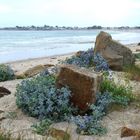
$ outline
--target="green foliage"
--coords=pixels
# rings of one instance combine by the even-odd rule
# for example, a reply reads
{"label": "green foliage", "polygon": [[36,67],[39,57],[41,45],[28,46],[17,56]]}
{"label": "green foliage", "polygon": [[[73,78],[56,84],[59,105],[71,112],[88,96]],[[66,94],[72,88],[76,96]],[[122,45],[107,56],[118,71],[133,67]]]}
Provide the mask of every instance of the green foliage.
{"label": "green foliage", "polygon": [[[90,106],[90,108],[85,114],[79,115],[76,108],[74,108],[70,101],[71,92],[68,87],[64,87],[60,89],[56,88],[56,80],[54,76],[50,75],[48,71],[43,72],[40,76],[34,77],[30,79],[23,80],[21,84],[17,86],[17,90],[16,94],[17,98],[16,100],[17,106],[27,113],[31,116],[36,117],[42,120],[40,123],[33,125],[35,131],[39,134],[44,135],[48,133],[49,126],[53,123],[63,121],[70,121],[74,122],[77,126],[77,133],[85,135],[102,135],[107,132],[106,128],[102,125],[101,121],[103,117],[107,114],[108,108],[111,104],[126,106],[134,99],[131,88],[128,86],[124,86],[115,84],[114,80],[113,80],[109,70],[108,65],[104,59],[99,55],[93,56],[93,49],[84,52],[79,56],[75,56],[67,60],[67,63],[71,64],[75,64],[82,67],[84,66],[87,67],[91,66],[91,62],[95,62],[92,66],[95,64],[95,69],[98,71],[104,71],[104,79],[101,85],[100,93],[97,93],[96,98],[96,103]],[[108,76],[109,73],[109,78]]]}
{"label": "green foliage", "polygon": [[137,53],[134,55],[136,59],[140,59],[140,53]]}
{"label": "green foliage", "polygon": [[0,134],[0,140],[10,140],[12,139],[8,136],[6,136],[2,134]]}
{"label": "green foliage", "polygon": [[125,66],[124,69],[125,72],[127,72],[127,77],[132,80],[140,81],[140,67],[139,67],[135,65],[128,65],[130,66]]}
{"label": "green foliage", "polygon": [[97,97],[96,103],[91,105],[90,107],[90,111],[86,115],[82,116],[79,115],[75,117],[72,117],[72,121],[74,121],[77,125],[77,132],[81,134],[88,135],[102,135],[106,133],[107,131],[105,127],[103,126],[102,125],[100,121],[105,114],[107,113],[107,109],[110,104],[111,102],[112,104],[112,99],[111,95],[107,92],[103,94],[99,93],[95,96],[97,96],[96,99]]}
{"label": "green foliage", "polygon": [[108,71],[109,69],[108,63],[106,61],[99,53],[94,54],[94,52],[93,48],[89,49],[87,51],[83,51],[78,54],[80,55],[75,55],[70,58],[66,59],[63,63],[76,65],[76,66],[89,68],[90,67],[94,67],[95,71]]}
{"label": "green foliage", "polygon": [[70,90],[66,87],[62,87],[61,89],[57,89],[55,85],[55,77],[51,75],[46,75],[48,76],[41,76],[35,77],[31,79],[25,80],[23,80],[21,84],[17,86],[16,99],[17,106],[27,113],[31,116],[36,117],[41,119],[46,117],[54,121],[57,121],[66,120],[67,116],[70,116],[73,110],[74,110],[69,100],[70,100],[70,95],[71,97]]}
{"label": "green foliage", "polygon": [[10,67],[10,66],[2,64],[0,64],[0,82],[3,81],[10,80],[14,79],[15,75],[14,77],[14,72]]}
{"label": "green foliage", "polygon": [[41,121],[37,124],[35,124],[31,127],[33,127],[35,132],[41,135],[45,135],[48,134],[49,127],[53,122],[52,121],[48,119],[45,119]]}
{"label": "green foliage", "polygon": [[6,135],[2,133],[0,133],[0,140],[21,140],[20,138],[14,139],[16,138],[11,138],[11,135],[9,134]]}
{"label": "green foliage", "polygon": [[107,131],[105,127],[103,126],[102,125],[100,121],[106,114],[110,105],[115,104],[124,106],[128,105],[131,101],[135,99],[136,98],[132,95],[132,91],[130,87],[128,87],[120,85],[114,84],[116,83],[112,80],[107,78],[107,75],[109,74],[105,73],[106,76],[105,76],[103,81],[101,85],[101,90],[100,88],[101,93],[97,93],[96,98],[96,103],[90,106],[90,110],[87,115],[81,116],[80,115],[72,118],[72,119],[77,125],[77,132],[81,134],[88,135],[102,135],[106,133]]}
{"label": "green foliage", "polygon": [[17,113],[15,112],[7,112],[6,117],[6,118],[15,119],[17,117]]}
{"label": "green foliage", "polygon": [[[104,78],[103,82],[101,85],[101,93],[97,93],[96,98],[96,103],[93,105],[91,105],[90,110],[88,110],[87,114],[83,114],[83,116],[79,115],[75,113],[76,109],[70,104],[69,100],[70,96],[70,92],[68,88],[64,87],[65,88],[57,89],[55,86],[55,77],[51,75],[43,75],[45,76],[40,76],[25,80],[19,85],[17,87],[17,94],[16,92],[17,99],[16,101],[19,108],[20,108],[25,112],[32,116],[43,119],[40,123],[33,125],[35,131],[39,134],[45,135],[48,131],[50,125],[55,122],[65,121],[66,120],[74,122],[77,126],[77,131],[79,134],[90,135],[102,135],[106,133],[107,132],[106,128],[100,123],[104,115],[105,116],[108,110],[109,105],[113,104],[113,103],[125,106],[128,105],[129,102],[134,99],[134,98],[131,93],[131,89],[120,85],[117,85],[112,81],[107,78]],[[73,114],[74,111],[74,116]]]}
{"label": "green foliage", "polygon": [[127,104],[128,106],[129,102],[133,100],[134,99],[134,95],[133,97],[131,87],[127,87],[123,85],[119,85],[115,84],[115,82],[110,80],[106,78],[104,78],[103,82],[102,82],[100,91],[103,93],[104,92],[109,92],[111,94],[112,98],[114,101],[114,103],[126,106]]}

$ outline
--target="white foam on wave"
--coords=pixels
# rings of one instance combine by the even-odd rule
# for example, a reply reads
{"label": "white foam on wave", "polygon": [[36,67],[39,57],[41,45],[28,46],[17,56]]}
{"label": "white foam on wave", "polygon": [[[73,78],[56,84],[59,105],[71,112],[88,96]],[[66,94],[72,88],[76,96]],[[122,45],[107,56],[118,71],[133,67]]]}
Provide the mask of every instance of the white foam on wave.
{"label": "white foam on wave", "polygon": [[[31,32],[15,32],[13,31],[8,34],[0,31],[0,35],[2,34],[4,36],[0,36],[0,59],[0,63],[5,62],[19,60],[25,59],[32,58],[47,56],[60,54],[69,53],[81,50],[85,50],[94,46],[95,39],[98,32],[93,30],[94,31],[77,31],[79,32],[73,31],[68,31],[64,32],[64,31],[47,32],[43,32],[39,31],[35,32],[29,31]],[[139,33],[131,32],[109,31],[114,39],[120,41],[120,42],[125,44],[138,42],[140,38],[140,34]]]}

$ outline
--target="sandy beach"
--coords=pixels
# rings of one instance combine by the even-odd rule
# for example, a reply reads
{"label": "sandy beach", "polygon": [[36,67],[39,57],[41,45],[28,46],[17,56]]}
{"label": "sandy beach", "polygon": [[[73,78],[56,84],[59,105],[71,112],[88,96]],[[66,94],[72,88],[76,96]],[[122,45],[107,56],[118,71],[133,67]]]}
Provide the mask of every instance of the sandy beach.
{"label": "sandy beach", "polygon": [[[47,64],[56,65],[59,61],[64,60],[68,57],[72,56],[74,53],[75,55],[74,51],[73,53],[58,55],[56,55],[48,57],[43,57],[31,59],[29,59],[17,61],[6,63],[7,64],[11,66],[15,72],[23,72],[30,68],[31,68],[38,65],[45,65]],[[137,53],[140,52],[140,46],[139,46],[136,44],[130,44],[126,46],[129,47],[133,53]]]}
{"label": "sandy beach", "polygon": [[[27,139],[43,140],[43,136],[33,133],[31,126],[35,123],[39,121],[38,120],[32,117],[30,117],[24,113],[19,109],[18,109],[15,101],[16,99],[15,93],[17,84],[20,84],[22,80],[20,79],[10,81],[0,82],[0,86],[9,89],[11,92],[11,94],[0,99],[0,124],[1,130],[3,130],[6,132],[11,132],[13,135],[13,137],[19,134],[20,131],[22,135],[26,136]],[[128,108],[117,111],[117,110],[112,112],[107,116],[103,118],[102,122],[106,127],[108,131],[109,132],[105,135],[100,137],[98,136],[80,136],[80,140],[99,140],[97,139],[104,140],[121,140],[120,135],[121,127],[126,126],[139,129],[140,124],[138,120],[140,119],[140,112],[138,108],[135,108],[131,106],[128,107]],[[29,69],[38,65],[46,65],[50,64],[52,65],[56,65],[59,61],[64,60],[68,57],[72,56],[75,53],[60,55],[55,56],[38,58],[25,60],[6,63],[6,64],[10,65],[15,72],[16,73],[23,73]],[[60,129],[66,131],[69,126],[70,131],[71,139],[74,140],[79,137],[77,133],[76,132],[76,127],[65,122],[64,122],[53,125],[56,129]],[[131,84],[133,89],[134,89],[133,93],[136,94],[140,94],[140,83],[131,81],[130,84]],[[140,47],[135,44],[131,44],[127,46],[135,53],[139,51],[135,51],[139,49],[140,49]],[[114,77],[118,78],[120,76],[123,83],[123,77],[124,77],[123,73],[119,72],[114,72]],[[16,118],[11,118],[7,117],[7,114],[9,114],[12,113],[16,114]],[[128,140],[124,138],[123,140]],[[119,82],[121,82],[120,80],[119,78]]]}
{"label": "sandy beach", "polygon": [[18,73],[18,72],[22,72],[21,73],[29,69],[30,68],[34,67],[38,65],[45,65],[49,64],[52,65],[56,65],[59,61],[64,60],[68,57],[72,56],[74,53],[69,53],[71,54],[57,55],[49,57],[45,57],[30,59],[17,61],[6,63],[6,64],[10,65],[13,70]]}

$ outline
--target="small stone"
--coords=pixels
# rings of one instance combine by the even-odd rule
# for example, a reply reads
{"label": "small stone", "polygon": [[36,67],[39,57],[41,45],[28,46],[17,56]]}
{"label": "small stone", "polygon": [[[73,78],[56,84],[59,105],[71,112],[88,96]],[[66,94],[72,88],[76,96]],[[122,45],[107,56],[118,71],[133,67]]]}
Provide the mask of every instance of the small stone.
{"label": "small stone", "polygon": [[140,49],[136,49],[136,52],[140,52]]}
{"label": "small stone", "polygon": [[44,64],[46,65],[42,65],[46,68],[47,68],[55,66],[56,65],[50,64]]}
{"label": "small stone", "polygon": [[136,136],[140,138],[140,131],[129,128],[125,127],[124,126],[121,130],[121,138],[124,137]]}
{"label": "small stone", "polygon": [[0,87],[0,98],[6,95],[8,95],[12,93],[7,89],[4,87]]}
{"label": "small stone", "polygon": [[52,137],[57,139],[58,140],[70,140],[70,135],[66,132],[62,130],[54,129],[56,128],[51,128],[49,131],[49,136],[53,136]]}
{"label": "small stone", "polygon": [[80,55],[85,51],[78,51],[78,53],[77,51],[75,55],[78,57],[82,56]]}
{"label": "small stone", "polygon": [[15,78],[18,79],[23,79],[27,77],[23,74],[25,73],[17,72],[15,74]]}
{"label": "small stone", "polygon": [[29,69],[28,70],[24,72],[24,75],[27,77],[32,77],[38,74],[42,71],[45,70],[45,66],[41,65],[38,65],[34,67]]}

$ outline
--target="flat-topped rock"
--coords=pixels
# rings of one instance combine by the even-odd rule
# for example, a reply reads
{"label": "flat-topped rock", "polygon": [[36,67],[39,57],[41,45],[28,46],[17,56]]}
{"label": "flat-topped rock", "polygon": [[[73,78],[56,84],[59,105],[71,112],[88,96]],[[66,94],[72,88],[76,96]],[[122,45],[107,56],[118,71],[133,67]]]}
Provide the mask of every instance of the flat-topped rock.
{"label": "flat-topped rock", "polygon": [[38,65],[36,66],[31,68],[24,72],[24,75],[27,77],[31,77],[36,75],[45,69],[46,68],[42,65]]}
{"label": "flat-topped rock", "polygon": [[95,103],[96,99],[96,94],[100,86],[100,84],[102,80],[102,74],[100,73],[95,72],[91,72],[86,69],[71,65],[61,65],[60,71],[57,78],[57,86],[59,87],[68,86],[72,92],[71,102],[76,106],[82,111],[84,111],[84,112],[88,110],[90,104]]}

